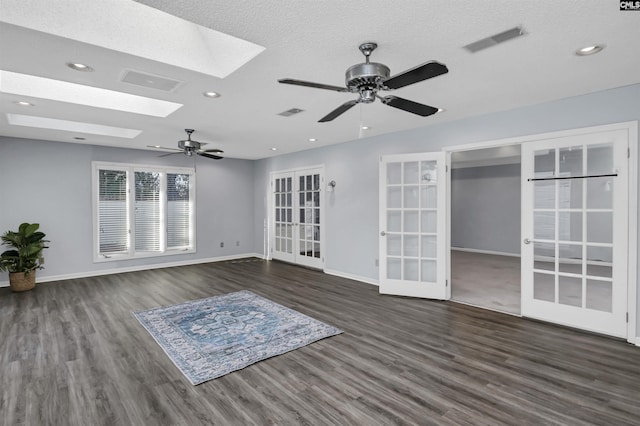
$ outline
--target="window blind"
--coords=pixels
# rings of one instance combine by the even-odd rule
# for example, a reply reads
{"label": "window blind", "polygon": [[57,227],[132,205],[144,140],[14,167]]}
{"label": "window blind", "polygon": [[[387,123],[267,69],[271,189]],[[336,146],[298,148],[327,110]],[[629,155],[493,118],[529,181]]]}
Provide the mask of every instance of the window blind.
{"label": "window blind", "polygon": [[99,253],[103,254],[127,252],[129,249],[129,228],[127,196],[127,172],[122,170],[99,170],[98,225]]}
{"label": "window blind", "polygon": [[94,214],[95,261],[114,260],[125,258],[156,256],[173,252],[191,252],[195,250],[195,221],[194,216],[195,194],[194,188],[195,177],[192,169],[152,167],[140,165],[93,162]]}
{"label": "window blind", "polygon": [[160,195],[160,188],[161,180],[160,173],[156,172],[149,172],[135,171],[135,250],[138,252],[146,252],[161,251],[161,245],[160,236],[161,226]]}
{"label": "window blind", "polygon": [[167,173],[167,248],[173,248],[177,249],[181,248],[188,247],[192,244],[191,213],[192,205],[190,195],[190,175],[186,174],[181,174]]}

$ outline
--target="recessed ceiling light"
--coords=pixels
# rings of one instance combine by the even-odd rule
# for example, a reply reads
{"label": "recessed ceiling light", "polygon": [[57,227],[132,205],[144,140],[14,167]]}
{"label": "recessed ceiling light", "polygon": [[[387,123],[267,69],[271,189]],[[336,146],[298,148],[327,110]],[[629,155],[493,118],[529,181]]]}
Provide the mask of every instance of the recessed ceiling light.
{"label": "recessed ceiling light", "polygon": [[273,147],[269,149],[273,150],[271,151],[275,151],[278,149],[274,147]]}
{"label": "recessed ceiling light", "polygon": [[159,117],[166,117],[181,107],[182,104],[125,93],[57,80],[0,70],[0,92],[16,95],[39,98],[88,106]]}
{"label": "recessed ceiling light", "polygon": [[309,138],[308,141],[311,142],[315,142],[318,140],[315,138]]}
{"label": "recessed ceiling light", "polygon": [[35,105],[31,103],[26,101],[17,101],[14,103],[20,106],[24,106],[26,107],[30,106],[34,106]]}
{"label": "recessed ceiling light", "polygon": [[210,98],[217,98],[221,96],[220,93],[219,93],[212,91],[208,91],[203,93],[204,96]]}
{"label": "recessed ceiling light", "polygon": [[368,130],[372,127],[366,126],[361,126],[361,129],[364,130]]}
{"label": "recessed ceiling light", "polygon": [[140,134],[142,130],[115,127],[89,123],[63,120],[50,118],[16,114],[6,114],[8,123],[11,125],[58,130],[67,131],[77,133],[91,134],[124,138],[132,139]]}
{"label": "recessed ceiling light", "polygon": [[70,68],[77,71],[88,72],[92,72],[94,68],[82,63],[70,62],[66,64],[69,68]]}
{"label": "recessed ceiling light", "polygon": [[576,51],[575,54],[579,56],[586,56],[598,53],[604,49],[605,45],[592,45],[590,46],[584,47]]}

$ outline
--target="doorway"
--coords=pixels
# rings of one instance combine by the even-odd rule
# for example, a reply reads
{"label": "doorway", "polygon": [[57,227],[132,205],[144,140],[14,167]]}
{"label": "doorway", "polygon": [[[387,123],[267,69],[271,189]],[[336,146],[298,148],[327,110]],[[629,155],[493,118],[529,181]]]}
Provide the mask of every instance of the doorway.
{"label": "doorway", "polygon": [[272,258],[305,266],[320,269],[324,268],[324,193],[323,189],[324,171],[323,166],[314,168],[275,172],[271,174],[271,199],[270,250]]}
{"label": "doorway", "polygon": [[[630,343],[636,342],[637,302],[637,272],[638,176],[637,121],[541,134],[446,148],[449,164],[455,155],[492,148],[501,149],[517,145],[521,151],[520,197],[521,205],[519,212],[521,223],[519,248],[521,304],[520,315],[608,335],[627,338]],[[456,258],[454,253],[448,271],[452,284],[452,298],[457,301],[495,309],[485,303],[465,301],[456,291]],[[449,211],[449,243],[455,250],[454,230],[454,210]],[[483,265],[490,271],[496,271],[486,258]],[[463,248],[468,254],[477,251]],[[479,282],[477,270],[473,279]],[[492,234],[501,239],[503,234]],[[487,255],[501,253],[481,253]]]}
{"label": "doorway", "polygon": [[514,144],[505,146],[457,151],[451,154],[451,238],[451,300],[458,302],[515,315],[521,315],[520,213],[521,195],[520,145]]}

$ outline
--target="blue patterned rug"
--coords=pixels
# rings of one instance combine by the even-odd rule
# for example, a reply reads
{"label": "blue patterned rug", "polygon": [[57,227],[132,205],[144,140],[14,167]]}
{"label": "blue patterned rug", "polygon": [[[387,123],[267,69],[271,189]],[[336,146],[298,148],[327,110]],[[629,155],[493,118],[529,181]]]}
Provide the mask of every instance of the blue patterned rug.
{"label": "blue patterned rug", "polygon": [[245,367],[262,360],[294,350],[319,340],[342,333],[340,330],[245,290],[224,295],[133,313],[136,317],[193,385],[199,384]]}

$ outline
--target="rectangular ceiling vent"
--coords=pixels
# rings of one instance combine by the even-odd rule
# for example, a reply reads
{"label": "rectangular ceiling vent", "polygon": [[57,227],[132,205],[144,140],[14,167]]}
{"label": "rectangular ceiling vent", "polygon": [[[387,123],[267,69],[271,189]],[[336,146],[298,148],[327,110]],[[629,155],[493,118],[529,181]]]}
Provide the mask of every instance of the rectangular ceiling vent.
{"label": "rectangular ceiling vent", "polygon": [[122,82],[168,92],[172,91],[182,83],[181,81],[175,80],[165,77],[132,70],[126,70],[121,79]]}
{"label": "rectangular ceiling vent", "polygon": [[499,44],[518,37],[522,36],[526,34],[521,27],[516,27],[483,39],[477,41],[464,46],[469,52],[474,53],[487,48],[495,46]]}
{"label": "rectangular ceiling vent", "polygon": [[286,117],[289,117],[296,114],[303,112],[304,110],[297,108],[292,108],[290,109],[285,111],[278,114],[278,115]]}

